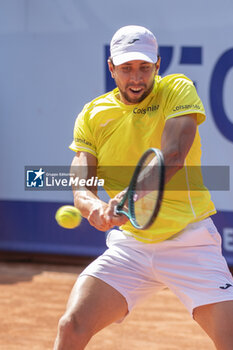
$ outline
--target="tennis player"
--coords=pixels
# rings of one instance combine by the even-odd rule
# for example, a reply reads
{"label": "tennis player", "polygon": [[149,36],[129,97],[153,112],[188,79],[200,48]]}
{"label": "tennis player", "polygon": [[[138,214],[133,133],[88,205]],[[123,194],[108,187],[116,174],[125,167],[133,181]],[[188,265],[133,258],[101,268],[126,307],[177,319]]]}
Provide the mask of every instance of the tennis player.
{"label": "tennis player", "polygon": [[[170,288],[187,308],[191,315],[210,337],[218,350],[233,350],[233,280],[221,251],[221,241],[220,236],[210,217],[216,212],[208,190],[204,187],[200,171],[196,170],[201,163],[201,143],[198,127],[206,118],[202,103],[191,80],[179,73],[163,77],[158,76],[160,64],[157,40],[149,30],[140,26],[126,26],[117,31],[111,41],[111,56],[108,61],[110,72],[117,85],[116,89],[95,99],[86,105],[77,118],[74,129],[74,139],[70,148],[76,152],[72,166],[86,165],[88,169],[87,177],[99,175],[100,169],[106,169],[101,175],[105,180],[106,190],[112,199],[107,204],[98,198],[96,188],[74,189],[74,204],[94,227],[102,231],[111,230],[107,237],[108,249],[85,269],[79,277],[72,291],[65,313],[60,320],[54,350],[83,350],[91,337],[103,328],[114,322],[120,322],[139,303],[152,294],[166,287]],[[114,207],[122,197],[122,193],[119,189],[127,186],[131,176],[123,171],[124,166],[135,166],[142,153],[150,147],[160,148],[163,152],[166,169],[166,186],[162,206],[155,222],[148,230],[136,230],[125,217],[114,215]],[[181,180],[184,190],[178,191],[174,184]],[[115,166],[122,166],[122,175],[111,170]]]}

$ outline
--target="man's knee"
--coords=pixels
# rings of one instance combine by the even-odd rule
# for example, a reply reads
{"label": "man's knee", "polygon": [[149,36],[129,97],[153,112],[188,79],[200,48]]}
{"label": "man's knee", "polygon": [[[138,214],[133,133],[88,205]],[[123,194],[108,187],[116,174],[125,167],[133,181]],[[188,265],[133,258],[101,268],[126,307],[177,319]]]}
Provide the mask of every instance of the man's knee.
{"label": "man's knee", "polygon": [[62,338],[68,340],[69,342],[76,343],[74,342],[83,343],[87,343],[93,335],[93,331],[91,325],[86,323],[83,321],[81,319],[78,315],[72,314],[64,314],[59,321],[58,327],[58,331],[61,339]]}

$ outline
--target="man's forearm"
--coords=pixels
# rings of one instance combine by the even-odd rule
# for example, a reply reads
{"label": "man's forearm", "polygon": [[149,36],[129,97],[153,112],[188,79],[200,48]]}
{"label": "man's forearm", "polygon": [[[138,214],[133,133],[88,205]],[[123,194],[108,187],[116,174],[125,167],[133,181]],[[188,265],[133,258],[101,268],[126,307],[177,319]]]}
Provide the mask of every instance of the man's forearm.
{"label": "man's forearm", "polygon": [[79,190],[75,190],[73,191],[74,199],[74,204],[80,211],[83,217],[88,218],[89,215],[92,210],[97,207],[102,206],[104,202],[100,200],[96,194],[91,191],[87,189],[81,189]]}

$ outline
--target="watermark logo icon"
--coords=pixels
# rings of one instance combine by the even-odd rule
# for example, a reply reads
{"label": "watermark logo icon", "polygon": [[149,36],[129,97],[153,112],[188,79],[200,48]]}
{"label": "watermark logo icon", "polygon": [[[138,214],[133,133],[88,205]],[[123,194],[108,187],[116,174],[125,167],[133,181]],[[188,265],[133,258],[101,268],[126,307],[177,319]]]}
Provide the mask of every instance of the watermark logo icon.
{"label": "watermark logo icon", "polygon": [[44,186],[44,175],[45,173],[41,167],[39,170],[27,170],[26,175],[27,182],[26,180],[26,186],[30,188],[39,188]]}

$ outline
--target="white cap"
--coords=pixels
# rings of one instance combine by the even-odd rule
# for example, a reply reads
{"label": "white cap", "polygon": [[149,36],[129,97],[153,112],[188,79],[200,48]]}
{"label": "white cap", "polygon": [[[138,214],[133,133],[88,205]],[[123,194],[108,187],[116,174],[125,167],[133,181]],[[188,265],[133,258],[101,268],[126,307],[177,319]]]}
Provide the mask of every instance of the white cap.
{"label": "white cap", "polygon": [[157,40],[153,34],[149,30],[141,26],[131,25],[120,28],[114,35],[111,41],[110,47],[111,57],[115,66],[119,65],[132,60],[141,60],[152,63],[156,63],[158,55],[158,45]]}

